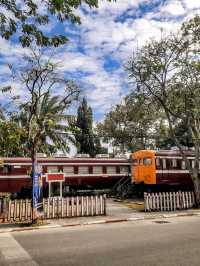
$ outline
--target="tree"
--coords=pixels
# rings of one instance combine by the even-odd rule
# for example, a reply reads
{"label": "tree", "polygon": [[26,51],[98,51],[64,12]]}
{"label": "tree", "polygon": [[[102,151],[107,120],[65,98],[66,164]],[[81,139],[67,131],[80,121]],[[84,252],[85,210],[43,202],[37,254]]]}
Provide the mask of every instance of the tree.
{"label": "tree", "polygon": [[93,116],[91,107],[87,104],[86,98],[83,98],[82,102],[78,108],[77,114],[77,118],[75,122],[74,135],[75,136],[78,153],[88,154],[92,157],[99,153],[107,151],[105,149],[101,147],[100,139],[94,134],[93,125]]}
{"label": "tree", "polygon": [[75,138],[77,143],[78,153],[89,154],[93,157],[95,154],[95,152],[94,137],[92,128],[93,124],[92,111],[91,107],[89,107],[85,98],[83,98],[83,99],[79,107],[78,106],[76,125],[77,129],[78,129],[75,135]]}
{"label": "tree", "polygon": [[20,127],[16,122],[11,119],[0,120],[0,156],[4,157],[21,156],[25,156],[23,144],[25,139],[26,133],[24,129],[25,128]]}
{"label": "tree", "polygon": [[[154,105],[148,102],[140,92],[132,92],[126,96],[121,104],[117,104],[106,116],[103,122],[97,124],[98,137],[101,138],[106,142],[110,143],[115,149],[115,153],[119,152],[122,153],[131,152],[143,149],[168,149],[177,145],[176,144],[170,134],[169,126],[168,126],[165,115],[161,110],[157,112]],[[175,124],[174,133],[179,140],[181,145],[189,148],[193,147],[191,140],[191,135],[185,122],[182,121]]]}
{"label": "tree", "polygon": [[[197,204],[200,205],[200,188],[199,167],[199,151],[200,139],[199,102],[200,89],[199,78],[200,71],[199,64],[199,33],[200,21],[199,17],[196,17],[183,25],[180,32],[175,36],[171,35],[163,37],[158,41],[152,41],[135,52],[133,56],[129,61],[126,68],[129,74],[129,76],[135,83],[137,87],[149,101],[157,105],[157,110],[163,110],[167,120],[170,134],[174,142],[179,149],[193,180]],[[175,133],[175,126],[179,123],[186,123],[192,137],[192,143],[195,148],[195,166],[193,169],[185,153],[185,151],[181,144],[180,140]]]}
{"label": "tree", "polygon": [[98,7],[98,0],[72,0],[68,1],[64,0],[44,0],[46,1],[38,0],[40,1],[28,0],[21,1],[13,0],[0,0],[0,7],[4,10],[0,12],[0,35],[7,40],[11,38],[15,34],[18,36],[19,40],[23,47],[28,46],[33,42],[40,46],[57,46],[63,44],[67,42],[67,37],[63,35],[53,35],[45,34],[45,31],[41,29],[41,26],[48,26],[51,21],[56,20],[62,23],[68,21],[73,24],[80,24],[81,20],[76,11],[83,3],[91,8]]}
{"label": "tree", "polygon": [[[64,152],[69,152],[68,142],[67,142],[70,138],[69,133],[69,129],[62,123],[67,120],[68,116],[63,113],[63,107],[60,103],[59,96],[51,96],[49,91],[47,92],[38,104],[37,107],[37,114],[31,124],[32,127],[30,136],[27,135],[25,141],[25,151],[27,156],[33,156],[34,152],[32,149],[35,146],[36,152],[40,152],[49,155],[51,155],[61,150]],[[29,103],[24,106],[23,105],[20,114],[16,118],[22,128],[26,130],[27,134],[30,131],[29,126],[29,122],[31,106]]]}
{"label": "tree", "polygon": [[[17,76],[23,87],[26,97],[25,101],[16,96],[17,106],[22,113],[21,116],[21,125],[26,128],[27,134],[27,141],[33,162],[36,160],[36,154],[42,147],[41,145],[48,136],[53,140],[53,144],[56,144],[60,149],[62,144],[64,149],[66,147],[57,135],[58,134],[64,133],[64,127],[60,124],[62,120],[66,119],[66,115],[65,112],[72,102],[78,99],[79,90],[73,81],[67,80],[60,74],[58,72],[59,65],[56,63],[52,63],[49,59],[45,59],[45,56],[40,52],[31,51],[30,56],[24,56],[25,64],[19,72]],[[52,95],[53,91],[56,91],[58,87],[62,91],[62,95]]]}
{"label": "tree", "polygon": [[133,92],[126,96],[121,104],[118,104],[106,115],[105,120],[97,125],[98,132],[99,136],[103,137],[104,141],[111,142],[113,147],[118,147],[118,152],[124,153],[128,151],[135,151],[135,150],[148,148],[154,146],[154,141],[156,132],[158,127],[156,123],[159,119],[159,117],[154,110],[154,106],[152,105],[150,106],[145,103],[145,99],[141,93]]}

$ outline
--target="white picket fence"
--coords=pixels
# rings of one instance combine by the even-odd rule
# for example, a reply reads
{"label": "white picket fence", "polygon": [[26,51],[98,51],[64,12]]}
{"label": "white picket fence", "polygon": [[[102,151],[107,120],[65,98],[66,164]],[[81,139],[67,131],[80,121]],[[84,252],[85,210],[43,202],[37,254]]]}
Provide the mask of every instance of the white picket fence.
{"label": "white picket fence", "polygon": [[174,211],[178,210],[187,209],[194,207],[195,203],[195,199],[194,192],[190,191],[181,191],[177,192],[172,192],[152,193],[144,193],[144,201],[145,211]]}
{"label": "white picket fence", "polygon": [[44,199],[43,201],[44,215],[44,219],[61,218],[74,217],[89,216],[106,215],[106,195],[102,195],[98,196],[79,196],[75,197],[59,198],[52,198]]}
{"label": "white picket fence", "polygon": [[0,212],[0,223],[28,223],[32,221],[32,204],[31,200],[25,199],[27,200],[11,200],[1,199],[0,202],[0,207],[1,205]]}
{"label": "white picket fence", "polygon": [[[89,216],[95,216],[106,215],[106,195],[101,195],[99,196],[82,196],[62,198],[57,197],[45,199],[43,201],[43,216],[42,214],[43,219],[62,218],[74,217]],[[30,223],[32,220],[32,201],[27,199],[28,200],[14,200],[0,199],[0,223]]]}

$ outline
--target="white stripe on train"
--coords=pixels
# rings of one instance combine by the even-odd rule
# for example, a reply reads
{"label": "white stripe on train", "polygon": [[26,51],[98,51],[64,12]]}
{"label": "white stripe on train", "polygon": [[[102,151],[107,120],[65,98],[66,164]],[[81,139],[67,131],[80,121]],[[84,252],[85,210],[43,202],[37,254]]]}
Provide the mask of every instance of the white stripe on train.
{"label": "white stripe on train", "polygon": [[[73,163],[75,162],[69,163],[65,163],[59,162],[61,163],[56,162],[52,163],[44,163],[39,162],[38,164],[42,166],[55,166],[59,165],[63,166],[67,165],[66,166],[82,165],[87,166],[87,165],[98,166],[103,166],[108,165],[113,166],[117,165],[124,166],[124,165],[128,166],[131,164],[127,162],[128,163],[120,163],[119,165],[119,162],[111,163],[102,163],[104,164],[100,163]],[[30,163],[13,163],[5,162],[5,165],[20,166],[30,166],[32,165],[30,161]]]}
{"label": "white stripe on train", "polygon": [[171,170],[155,170],[157,171],[155,172],[160,174],[165,173],[165,174],[168,173],[182,174],[183,173],[189,173],[189,171],[188,170],[184,170],[175,169]]}
{"label": "white stripe on train", "polygon": [[[122,176],[122,177],[126,174],[128,173],[124,173],[122,174],[80,174],[82,175],[78,174],[75,174],[65,175],[65,178],[78,177],[78,178],[85,177],[100,177],[104,178],[116,176],[117,177]],[[30,176],[28,175],[12,175],[8,176],[4,175],[0,175],[0,179],[18,179],[16,178],[23,179],[30,178]],[[43,176],[45,177],[45,173]]]}

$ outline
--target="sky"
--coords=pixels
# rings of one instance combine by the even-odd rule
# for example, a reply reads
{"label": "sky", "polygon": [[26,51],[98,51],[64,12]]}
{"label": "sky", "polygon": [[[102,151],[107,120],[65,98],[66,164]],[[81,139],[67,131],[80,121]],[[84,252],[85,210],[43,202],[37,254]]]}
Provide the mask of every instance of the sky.
{"label": "sky", "polygon": [[[187,20],[195,15],[200,13],[200,0],[118,0],[109,4],[106,0],[101,0],[98,9],[90,9],[83,5],[77,12],[80,16],[83,23],[79,26],[73,26],[66,22],[62,25],[58,23],[51,22],[49,26],[42,29],[47,33],[60,33],[65,34],[70,38],[70,42],[60,48],[55,50],[55,58],[61,62],[61,70],[66,77],[75,81],[82,90],[82,95],[86,96],[89,103],[93,109],[94,118],[95,122],[102,121],[105,115],[115,104],[120,103],[125,95],[132,89],[128,79],[128,74],[124,71],[124,66],[133,53],[134,49],[143,45],[151,39],[159,38],[161,34],[161,30],[167,33],[176,31],[183,21]],[[10,77],[8,63],[17,65],[21,57],[25,50],[16,42],[15,38],[11,41],[6,41],[0,38],[0,80],[1,84],[5,85],[10,83]],[[14,84],[15,90],[21,91],[21,88],[18,83]],[[5,96],[0,95],[0,104],[5,101]]]}

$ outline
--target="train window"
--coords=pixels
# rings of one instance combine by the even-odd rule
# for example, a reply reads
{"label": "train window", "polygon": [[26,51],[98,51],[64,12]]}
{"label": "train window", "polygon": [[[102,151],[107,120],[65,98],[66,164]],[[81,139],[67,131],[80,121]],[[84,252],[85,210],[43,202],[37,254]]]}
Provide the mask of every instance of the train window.
{"label": "train window", "polygon": [[143,164],[147,166],[147,165],[151,165],[152,163],[152,159],[150,158],[144,158],[143,160]]}
{"label": "train window", "polygon": [[93,174],[102,174],[103,171],[102,166],[93,166]]}
{"label": "train window", "polygon": [[166,169],[166,159],[162,159],[163,169]]}
{"label": "train window", "polygon": [[3,169],[3,173],[6,174],[11,173],[12,167],[11,165],[4,165]]}
{"label": "train window", "polygon": [[133,160],[133,165],[136,166],[138,165],[138,160],[136,159]]}
{"label": "train window", "polygon": [[177,160],[176,159],[172,159],[172,166],[173,168],[177,168]]}
{"label": "train window", "polygon": [[184,170],[186,169],[185,161],[183,159],[182,162],[181,169]]}
{"label": "train window", "polygon": [[128,174],[129,170],[128,166],[120,166],[120,173],[123,174]]}
{"label": "train window", "polygon": [[192,160],[192,168],[196,167],[195,166],[195,162],[196,161]]}
{"label": "train window", "polygon": [[3,169],[3,173],[6,174],[8,173],[8,166],[6,165],[4,165]]}
{"label": "train window", "polygon": [[88,166],[79,166],[79,174],[89,174],[89,170]]}
{"label": "train window", "polygon": [[162,169],[162,160],[160,158],[156,158],[156,168],[158,169]]}
{"label": "train window", "polygon": [[47,168],[47,172],[50,173],[57,173],[58,171],[58,167],[56,166],[48,166]]}
{"label": "train window", "polygon": [[70,175],[70,174],[74,174],[74,167],[72,166],[64,166],[63,168],[63,172]]}
{"label": "train window", "polygon": [[143,165],[143,159],[139,159],[139,165]]}
{"label": "train window", "polygon": [[116,174],[116,166],[107,166],[107,174]]}

